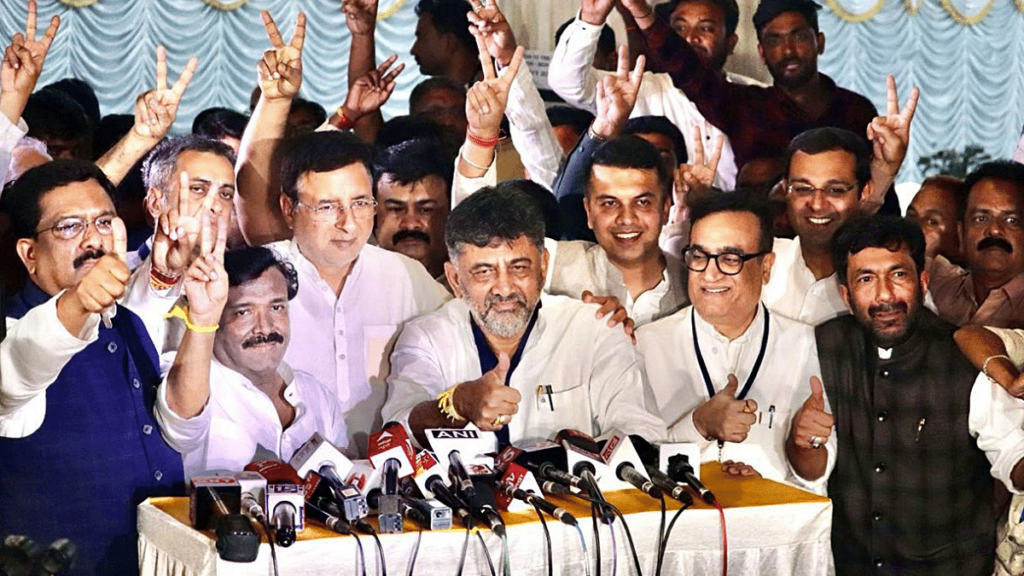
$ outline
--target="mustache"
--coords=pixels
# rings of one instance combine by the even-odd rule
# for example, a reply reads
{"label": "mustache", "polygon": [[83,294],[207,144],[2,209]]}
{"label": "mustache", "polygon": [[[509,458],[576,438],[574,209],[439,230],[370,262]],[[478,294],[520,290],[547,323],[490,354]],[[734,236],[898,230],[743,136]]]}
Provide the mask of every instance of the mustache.
{"label": "mustache", "polygon": [[909,313],[909,306],[904,302],[897,302],[899,303],[885,304],[881,304],[869,307],[868,311],[869,315],[873,316],[880,313],[898,312]]}
{"label": "mustache", "polygon": [[527,303],[524,296],[517,293],[515,293],[505,297],[496,294],[488,295],[485,301],[486,309],[490,310],[494,305],[499,304],[515,302],[526,308]]}
{"label": "mustache", "polygon": [[88,250],[73,260],[73,267],[77,269],[84,265],[88,260],[98,260],[107,254],[103,249],[97,249],[93,250]]}
{"label": "mustache", "polygon": [[982,251],[991,248],[998,248],[1008,253],[1013,253],[1013,246],[1006,240],[1000,237],[986,237],[979,242],[977,246],[977,251]]}
{"label": "mustache", "polygon": [[393,245],[408,239],[421,241],[428,244],[430,243],[430,236],[424,232],[417,230],[400,230],[393,235],[392,240]]}
{"label": "mustache", "polygon": [[273,332],[263,335],[258,335],[244,341],[241,345],[243,349],[245,349],[268,343],[273,343],[284,344],[284,337],[279,333]]}

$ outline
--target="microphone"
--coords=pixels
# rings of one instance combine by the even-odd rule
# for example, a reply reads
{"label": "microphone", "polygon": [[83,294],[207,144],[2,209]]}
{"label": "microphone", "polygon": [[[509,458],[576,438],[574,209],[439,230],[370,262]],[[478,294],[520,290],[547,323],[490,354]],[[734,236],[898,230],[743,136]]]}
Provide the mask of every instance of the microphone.
{"label": "microphone", "polygon": [[[319,522],[325,525],[331,530],[344,535],[351,535],[352,532],[349,524],[337,516],[309,502],[305,504],[306,513],[308,518]],[[335,506],[334,511],[338,511]]]}
{"label": "microphone", "polygon": [[400,464],[398,458],[391,458],[383,463],[384,480],[380,496],[377,505],[379,530],[383,533],[399,533],[403,531],[403,523],[399,503],[399,499],[397,487]]}
{"label": "microphone", "polygon": [[289,547],[295,542],[296,534],[304,529],[303,521],[304,517],[303,512],[304,496],[303,483],[293,467],[283,462],[270,460],[252,462],[245,467],[246,472],[259,472],[266,480],[266,512],[274,529],[274,537],[277,544],[283,547]]}
{"label": "microphone", "polygon": [[541,489],[544,493],[560,495],[567,495],[572,493],[566,485],[556,482],[548,480],[540,482]]}
{"label": "microphone", "polygon": [[652,481],[660,489],[671,497],[688,506],[693,504],[693,498],[685,488],[684,484],[675,481],[657,467],[659,455],[656,448],[641,436],[633,434],[629,437],[638,454],[640,459]]}
{"label": "microphone", "polygon": [[253,562],[258,555],[260,538],[253,528],[249,518],[240,513],[241,488],[236,479],[228,477],[202,476],[192,478],[190,484],[190,521],[197,530],[214,530],[217,538],[216,547],[222,560],[235,562]]}
{"label": "microphone", "polygon": [[463,493],[467,498],[471,510],[489,526],[490,530],[500,537],[506,533],[504,523],[497,509],[497,502],[492,487],[495,481],[494,471],[483,465],[475,464],[470,466],[467,472],[469,478],[474,487],[472,496]]}
{"label": "microphone", "polygon": [[318,433],[314,432],[312,436],[294,453],[289,463],[297,472],[298,476],[303,477],[310,471],[316,472],[339,487],[345,484],[344,479],[353,467],[353,463]]}
{"label": "microphone", "polygon": [[457,488],[467,500],[472,500],[475,495],[475,488],[461,459],[460,453],[456,450],[453,450],[448,453],[448,458],[450,463],[449,472],[453,488],[457,484]]}
{"label": "microphone", "polygon": [[556,506],[545,499],[530,492],[527,492],[507,482],[499,482],[498,486],[502,493],[537,507],[537,508],[564,523],[571,526],[576,526],[578,521],[568,512],[564,509]]}
{"label": "microphone", "polygon": [[644,471],[644,466],[629,437],[616,429],[609,437],[601,451],[602,459],[615,471],[616,477],[629,483],[649,496],[655,499],[661,499],[662,495],[656,486],[650,480]]}
{"label": "microphone", "polygon": [[716,496],[702,484],[701,481],[694,476],[692,467],[687,456],[682,454],[677,454],[670,457],[667,473],[672,480],[684,482],[700,495],[701,499],[711,505],[716,505]]}
{"label": "microphone", "polygon": [[241,493],[240,507],[242,512],[256,521],[262,526],[268,526],[267,517],[264,508],[267,489],[267,481],[260,473],[252,471],[242,471],[231,475],[239,482]]}
{"label": "microphone", "polygon": [[369,508],[365,497],[360,492],[350,485],[343,485],[339,487],[313,471],[306,474],[305,487],[306,501],[323,508],[323,502],[331,502],[339,511],[338,515],[343,517],[350,523],[369,515]]}
{"label": "microphone", "polygon": [[378,468],[382,467],[384,463],[391,459],[397,459],[399,466],[397,478],[403,478],[411,476],[415,473],[415,457],[410,437],[404,426],[396,422],[389,422],[380,430],[369,436],[367,455],[373,467]]}
{"label": "microphone", "polygon": [[436,500],[426,500],[405,496],[400,499],[403,513],[426,529],[433,530],[447,530],[452,528],[452,509]]}
{"label": "microphone", "polygon": [[471,514],[459,497],[450,491],[439,475],[434,475],[425,480],[429,489],[438,500],[446,505],[460,517],[460,519],[468,529],[472,529],[475,525]]}

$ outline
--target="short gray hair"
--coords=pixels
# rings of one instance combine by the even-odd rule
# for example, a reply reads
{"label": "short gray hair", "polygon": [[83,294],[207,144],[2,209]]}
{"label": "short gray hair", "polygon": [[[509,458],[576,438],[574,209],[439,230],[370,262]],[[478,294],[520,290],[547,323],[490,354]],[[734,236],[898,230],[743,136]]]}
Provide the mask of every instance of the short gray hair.
{"label": "short gray hair", "polygon": [[486,247],[496,241],[513,241],[523,235],[542,252],[544,248],[545,225],[543,215],[535,200],[512,184],[499,188],[485,186],[455,207],[448,216],[445,229],[445,241],[450,257],[454,259],[458,257],[467,243],[479,247]]}

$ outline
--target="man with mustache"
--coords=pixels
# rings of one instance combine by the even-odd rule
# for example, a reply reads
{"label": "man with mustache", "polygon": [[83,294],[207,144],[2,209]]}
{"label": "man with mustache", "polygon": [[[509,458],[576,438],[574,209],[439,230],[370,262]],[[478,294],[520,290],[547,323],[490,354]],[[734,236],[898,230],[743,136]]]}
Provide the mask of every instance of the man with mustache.
{"label": "man with mustache", "polygon": [[186,478],[217,468],[236,471],[248,464],[257,453],[269,452],[286,461],[316,431],[342,449],[347,442],[344,418],[334,395],[307,372],[292,369],[283,359],[290,337],[289,303],[298,292],[298,276],[293,266],[278,259],[268,247],[246,248],[224,253],[225,228],[220,225],[216,243],[204,236],[200,255],[184,278],[184,289],[189,305],[185,314],[188,328],[170,368],[157,392],[155,414],[165,440],[183,455]]}
{"label": "man with mustache", "polygon": [[475,193],[451,211],[446,227],[446,241],[451,259],[445,266],[446,276],[458,297],[434,312],[406,323],[395,346],[387,400],[382,414],[385,421],[402,421],[423,444],[423,429],[445,427],[461,428],[470,423],[483,430],[495,431],[502,443],[550,439],[559,429],[572,428],[596,436],[615,428],[656,440],[665,437],[665,427],[645,397],[640,364],[634,347],[621,329],[610,327],[595,314],[598,307],[562,296],[542,295],[541,291],[548,264],[542,216],[530,197],[519,190],[487,188]]}
{"label": "man with mustache", "polygon": [[444,225],[449,210],[453,165],[437,152],[437,143],[426,140],[414,140],[394,145],[378,153],[373,164],[373,169],[377,204],[375,232],[379,247],[403,254],[422,263],[433,278],[440,278],[444,273],[444,264],[449,256],[443,240]]}
{"label": "man with mustache", "polygon": [[943,319],[959,326],[974,324],[998,327],[1024,327],[1024,165],[1009,161],[994,161],[982,165],[967,177],[963,186],[968,191],[967,204],[962,223],[958,225],[967,270],[954,265],[941,255],[934,258],[929,265],[931,294],[940,315]]}
{"label": "man with mustache", "polygon": [[76,574],[129,574],[138,571],[135,505],[147,497],[181,494],[184,490],[181,457],[157,435],[151,411],[153,394],[159,382],[159,357],[141,318],[116,301],[126,294],[129,277],[126,229],[114,210],[115,187],[96,165],[78,160],[56,160],[27,170],[3,196],[3,207],[15,227],[18,254],[28,272],[29,282],[6,306],[8,336],[0,345],[0,470],[0,534],[27,534],[41,543],[69,537],[78,549]]}
{"label": "man with mustache", "polygon": [[992,574],[995,545],[993,477],[1018,494],[1024,489],[1024,405],[972,366],[953,342],[954,327],[923,307],[923,295],[929,284],[924,267],[925,241],[915,222],[885,215],[851,223],[837,234],[833,254],[842,296],[852,313],[818,326],[815,332],[824,385],[834,416],[839,456],[827,486],[834,505],[832,547],[838,576],[870,574],[950,574],[977,576]]}

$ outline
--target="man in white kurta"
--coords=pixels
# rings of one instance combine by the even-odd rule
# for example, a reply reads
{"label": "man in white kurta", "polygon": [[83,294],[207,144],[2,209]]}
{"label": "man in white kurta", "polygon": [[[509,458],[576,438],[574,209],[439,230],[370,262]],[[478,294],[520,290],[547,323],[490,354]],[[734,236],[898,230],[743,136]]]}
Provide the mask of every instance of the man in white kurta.
{"label": "man in white kurta", "polygon": [[[694,206],[693,240],[684,253],[689,271],[689,292],[694,305],[638,330],[638,343],[644,360],[646,375],[668,429],[668,441],[699,444],[703,461],[741,462],[769,479],[796,483],[821,491],[835,458],[835,437],[822,429],[816,442],[825,453],[823,474],[806,479],[788,462],[787,447],[797,415],[808,411],[813,398],[811,379],[820,373],[813,328],[771,312],[760,302],[760,290],[771,274],[773,255],[766,247],[771,229],[771,217],[758,205],[728,194]],[[823,406],[815,412],[828,413],[828,402],[820,395]]]}
{"label": "man in white kurta", "polygon": [[343,414],[333,393],[308,373],[293,369],[282,360],[292,335],[289,313],[299,285],[296,272],[264,246],[231,251],[222,267],[214,267],[207,279],[199,278],[194,264],[184,282],[190,307],[183,312],[189,325],[177,352],[166,353],[164,365],[171,365],[158,388],[154,412],[165,441],[183,456],[186,478],[215,470],[239,471],[252,460],[270,457],[287,461],[315,431],[342,449],[348,442]]}
{"label": "man in white kurta", "polygon": [[512,189],[483,189],[459,205],[449,216],[445,237],[453,260],[446,265],[447,276],[458,297],[437,311],[407,323],[396,344],[383,419],[403,422],[417,435],[432,427],[461,427],[470,422],[482,429],[496,431],[500,440],[516,443],[552,438],[560,429],[574,429],[596,436],[616,428],[653,439],[664,437],[664,423],[648,408],[638,357],[626,333],[597,316],[597,307],[565,297],[540,295],[548,258],[543,249],[543,220],[529,196]]}

